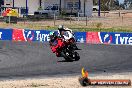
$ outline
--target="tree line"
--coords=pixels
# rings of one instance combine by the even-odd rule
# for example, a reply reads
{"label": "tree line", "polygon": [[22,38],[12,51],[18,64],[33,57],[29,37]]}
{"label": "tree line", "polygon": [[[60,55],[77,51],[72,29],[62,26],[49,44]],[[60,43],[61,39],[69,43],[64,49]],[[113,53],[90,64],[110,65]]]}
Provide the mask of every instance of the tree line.
{"label": "tree line", "polygon": [[[122,3],[119,2],[119,0],[100,0],[101,7],[102,12],[103,11],[106,10],[104,11],[110,10],[114,10],[127,9],[132,9],[132,0],[124,0],[124,2]],[[98,5],[98,2],[99,0],[93,0],[93,4],[96,5]]]}

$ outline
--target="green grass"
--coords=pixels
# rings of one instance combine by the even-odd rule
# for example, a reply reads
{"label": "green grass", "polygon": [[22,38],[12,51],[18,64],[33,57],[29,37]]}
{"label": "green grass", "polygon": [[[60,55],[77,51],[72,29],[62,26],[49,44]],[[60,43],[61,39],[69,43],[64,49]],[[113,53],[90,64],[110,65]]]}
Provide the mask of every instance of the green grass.
{"label": "green grass", "polygon": [[[117,27],[106,28],[100,27],[100,25],[99,23],[99,27],[93,26],[93,28],[89,28],[89,26],[82,26],[74,25],[70,26],[72,25],[68,25],[66,26],[74,31],[87,32],[91,31],[92,33],[92,31],[97,32],[132,32],[132,26],[128,26],[127,28],[127,26]],[[18,28],[22,29],[37,30],[57,30],[57,27],[59,26],[54,26],[39,24],[34,24],[36,23],[30,24],[9,24],[1,23],[0,26],[0,28]]]}
{"label": "green grass", "polygon": [[117,28],[73,28],[74,31],[89,32],[89,31],[100,32],[132,32],[132,30],[123,29]]}
{"label": "green grass", "polygon": [[[132,30],[127,29],[123,28],[69,28],[76,32],[78,31],[83,32],[132,32]],[[46,29],[48,30],[57,30],[57,27],[50,27],[48,28]]]}
{"label": "green grass", "polygon": [[[79,27],[71,26],[70,28],[70,26],[67,28],[71,29],[76,32],[78,31],[81,32],[90,32],[88,31],[93,32],[91,31],[96,32],[132,32],[132,29],[129,27],[119,27],[105,28],[88,28],[84,27],[83,29],[83,27]],[[57,30],[57,26],[53,27],[55,26],[47,26],[43,29],[50,30]]]}

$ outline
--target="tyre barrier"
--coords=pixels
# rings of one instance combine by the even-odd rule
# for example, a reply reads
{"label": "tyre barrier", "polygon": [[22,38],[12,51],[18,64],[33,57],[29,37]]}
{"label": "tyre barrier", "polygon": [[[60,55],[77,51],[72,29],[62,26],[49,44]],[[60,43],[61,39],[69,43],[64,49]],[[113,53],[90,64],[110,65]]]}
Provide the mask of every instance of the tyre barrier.
{"label": "tyre barrier", "polygon": [[[132,45],[132,33],[128,33],[114,32],[75,32],[74,35],[75,33],[75,37],[78,43],[83,43],[98,44],[115,44]],[[29,42],[33,41],[44,42],[48,42],[49,40],[49,32],[51,31],[47,30],[37,30],[21,29],[14,28],[12,29],[8,29],[0,28],[0,40],[4,40],[19,41],[31,41]]]}

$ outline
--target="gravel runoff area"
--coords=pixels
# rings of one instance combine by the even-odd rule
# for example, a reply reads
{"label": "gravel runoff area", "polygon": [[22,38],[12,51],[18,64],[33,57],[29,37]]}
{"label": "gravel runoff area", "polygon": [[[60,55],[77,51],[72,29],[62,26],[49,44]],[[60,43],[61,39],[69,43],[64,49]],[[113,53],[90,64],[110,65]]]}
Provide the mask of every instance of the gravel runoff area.
{"label": "gravel runoff area", "polygon": [[[78,79],[80,75],[73,76],[69,76],[69,75],[67,76],[63,76],[63,77],[61,76],[47,77],[27,78],[17,78],[2,80],[1,78],[0,84],[0,88],[85,88],[83,87],[79,84]],[[131,71],[130,73],[126,72],[128,73],[108,73],[96,74],[98,73],[94,74],[89,74],[90,77],[88,78],[93,79],[128,79],[132,80],[132,75]],[[87,88],[132,88],[132,86],[86,86],[88,87],[84,87]]]}

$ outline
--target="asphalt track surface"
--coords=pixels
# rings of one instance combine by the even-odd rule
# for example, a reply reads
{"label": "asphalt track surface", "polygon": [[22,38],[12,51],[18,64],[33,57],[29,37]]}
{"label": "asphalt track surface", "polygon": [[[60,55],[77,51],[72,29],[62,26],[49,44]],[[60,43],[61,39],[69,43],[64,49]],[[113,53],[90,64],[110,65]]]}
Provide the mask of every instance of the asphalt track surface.
{"label": "asphalt track surface", "polygon": [[132,72],[132,46],[124,45],[101,45],[83,44],[79,44],[77,45],[81,50],[78,51],[80,55],[81,59],[79,61],[69,62],[65,62],[63,58],[58,58],[52,53],[48,44],[45,44],[36,42],[32,43],[26,42],[14,42],[4,41],[0,41],[0,78],[11,77],[20,77],[39,76],[41,75],[46,76],[58,75],[71,74],[80,74],[81,68],[84,67],[90,72],[92,73],[105,72]]}

